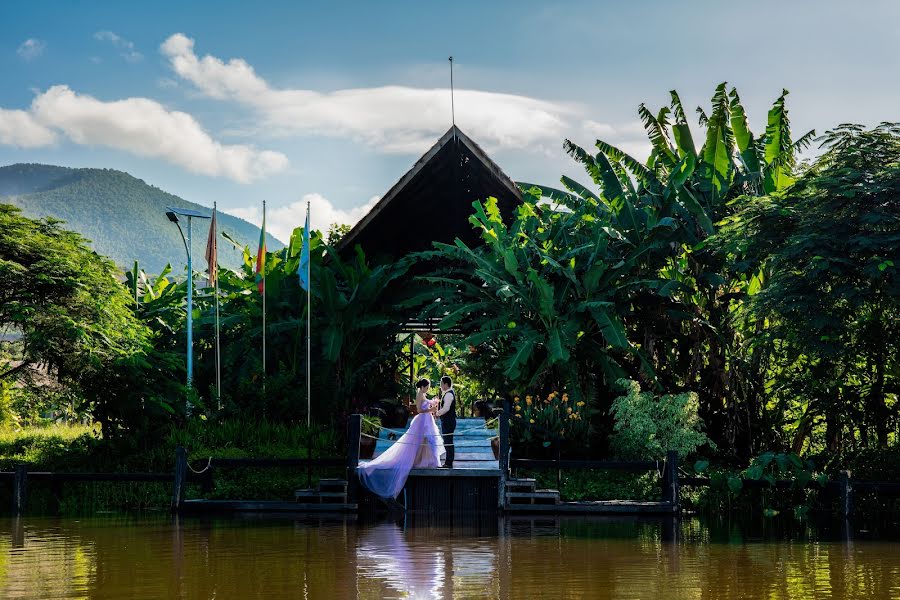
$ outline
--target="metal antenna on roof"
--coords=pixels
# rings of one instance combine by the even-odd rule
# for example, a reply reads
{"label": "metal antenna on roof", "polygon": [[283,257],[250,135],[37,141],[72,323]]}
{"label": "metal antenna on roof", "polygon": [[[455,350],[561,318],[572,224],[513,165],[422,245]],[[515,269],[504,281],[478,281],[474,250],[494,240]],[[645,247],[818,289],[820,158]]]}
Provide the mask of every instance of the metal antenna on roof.
{"label": "metal antenna on roof", "polygon": [[453,73],[453,57],[451,56],[449,57],[450,69],[450,80],[451,102],[451,109],[452,125],[455,126],[455,115],[454,96]]}

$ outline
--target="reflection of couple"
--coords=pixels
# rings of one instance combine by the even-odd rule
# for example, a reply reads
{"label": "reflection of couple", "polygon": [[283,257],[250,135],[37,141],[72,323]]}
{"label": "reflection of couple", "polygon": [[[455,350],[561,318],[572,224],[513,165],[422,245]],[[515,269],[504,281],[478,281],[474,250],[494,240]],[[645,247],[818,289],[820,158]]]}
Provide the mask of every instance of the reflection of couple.
{"label": "reflection of couple", "polygon": [[[445,562],[445,553],[433,544],[420,544],[411,548],[400,527],[392,523],[386,523],[367,530],[360,538],[356,549],[357,555],[357,576],[364,580],[382,580],[392,591],[399,592],[399,597],[418,598],[440,598],[453,597],[452,589],[445,589],[449,583],[452,587],[452,571]],[[390,592],[383,593],[383,597],[391,597]]]}
{"label": "reflection of couple", "polygon": [[[454,457],[452,435],[456,426],[456,410],[455,395],[450,377],[441,378],[440,398],[430,399],[427,395],[431,385],[429,379],[421,379],[417,384],[416,406],[418,413],[412,420],[408,429],[391,447],[374,460],[359,466],[357,470],[361,483],[372,492],[383,498],[396,498],[404,486],[410,470],[414,468],[437,468],[441,466],[441,459],[446,456],[446,467],[452,467]],[[441,419],[441,432],[435,421]]]}

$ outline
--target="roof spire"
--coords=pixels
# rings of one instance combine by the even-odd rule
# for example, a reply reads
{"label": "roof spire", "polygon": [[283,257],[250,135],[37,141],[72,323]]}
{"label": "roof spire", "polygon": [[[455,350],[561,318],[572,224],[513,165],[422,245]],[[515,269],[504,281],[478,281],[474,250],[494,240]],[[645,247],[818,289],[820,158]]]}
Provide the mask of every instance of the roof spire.
{"label": "roof spire", "polygon": [[451,56],[449,57],[450,69],[450,84],[451,106],[451,112],[452,124],[455,128],[455,115],[454,96],[453,73],[453,57]]}

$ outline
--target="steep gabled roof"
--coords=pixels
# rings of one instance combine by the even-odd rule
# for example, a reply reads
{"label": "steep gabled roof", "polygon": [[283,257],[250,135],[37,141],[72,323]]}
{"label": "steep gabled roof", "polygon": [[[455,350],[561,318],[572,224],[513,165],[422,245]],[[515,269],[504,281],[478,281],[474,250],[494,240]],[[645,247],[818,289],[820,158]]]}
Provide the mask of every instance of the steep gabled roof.
{"label": "steep gabled roof", "polygon": [[430,249],[433,241],[451,243],[458,237],[469,243],[478,243],[479,236],[467,220],[473,212],[472,202],[495,196],[502,215],[507,219],[521,200],[521,191],[487,155],[481,148],[454,125],[415,164],[341,240],[337,249],[342,255],[351,252],[356,245],[360,245],[368,257],[383,256],[398,258],[412,252]]}

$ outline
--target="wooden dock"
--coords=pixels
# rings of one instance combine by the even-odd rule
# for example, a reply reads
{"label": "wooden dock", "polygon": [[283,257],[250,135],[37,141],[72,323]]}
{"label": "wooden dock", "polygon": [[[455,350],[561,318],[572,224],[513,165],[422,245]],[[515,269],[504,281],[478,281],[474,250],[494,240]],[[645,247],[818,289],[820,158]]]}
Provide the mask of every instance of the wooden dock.
{"label": "wooden dock", "polygon": [[506,506],[506,511],[512,513],[588,514],[609,515],[617,514],[626,515],[646,514],[669,515],[676,514],[678,511],[676,506],[669,502],[614,500],[599,501],[561,502],[554,504],[510,504]]}
{"label": "wooden dock", "polygon": [[[670,516],[678,513],[677,455],[671,451],[664,463],[653,461],[554,461],[518,459],[512,462],[516,467],[528,470],[535,469],[589,468],[634,471],[649,470],[660,471],[662,498],[660,502],[621,500],[563,502],[557,489],[537,489],[535,479],[510,477],[509,442],[509,423],[501,412],[498,426],[492,428],[484,418],[460,418],[454,433],[455,459],[453,468],[412,469],[397,503],[389,503],[392,510],[401,507],[408,512],[443,514],[470,513],[634,515]],[[183,448],[177,452],[172,510],[193,512],[320,513],[376,511],[386,507],[384,502],[362,488],[356,475],[356,467],[368,461],[358,459],[362,420],[361,415],[352,415],[348,427],[349,448],[345,459],[211,459],[206,469],[245,466],[305,466],[308,470],[314,461],[321,466],[345,466],[347,479],[321,479],[314,488],[296,490],[294,502],[279,501],[183,499],[184,486],[187,479],[187,458]],[[372,461],[400,441],[407,428],[393,430],[382,428],[378,435]],[[207,471],[207,489],[211,489],[212,471]],[[498,457],[494,453],[492,442],[499,439]]]}
{"label": "wooden dock", "polygon": [[[458,418],[456,430],[453,435],[455,450],[455,456],[453,470],[465,471],[474,470],[496,470],[500,469],[498,459],[494,456],[491,446],[491,439],[499,435],[499,430],[487,427],[485,419],[480,418]],[[382,428],[379,433],[372,459],[376,458],[393,445],[400,436],[407,431],[408,427],[400,429],[390,429]],[[427,474],[415,469],[414,474],[419,475]],[[365,464],[368,460],[360,460],[359,464]]]}
{"label": "wooden dock", "polygon": [[[484,418],[458,418],[454,437],[456,452],[453,468],[412,469],[405,487],[397,501],[408,511],[421,512],[496,512],[503,507],[499,501],[504,482],[504,473],[491,447],[491,439],[497,437],[498,430],[487,427]],[[392,446],[405,433],[405,429],[382,429],[379,434],[372,461]],[[370,509],[378,507],[379,501],[362,489],[360,505]],[[368,460],[359,460],[361,465]]]}

